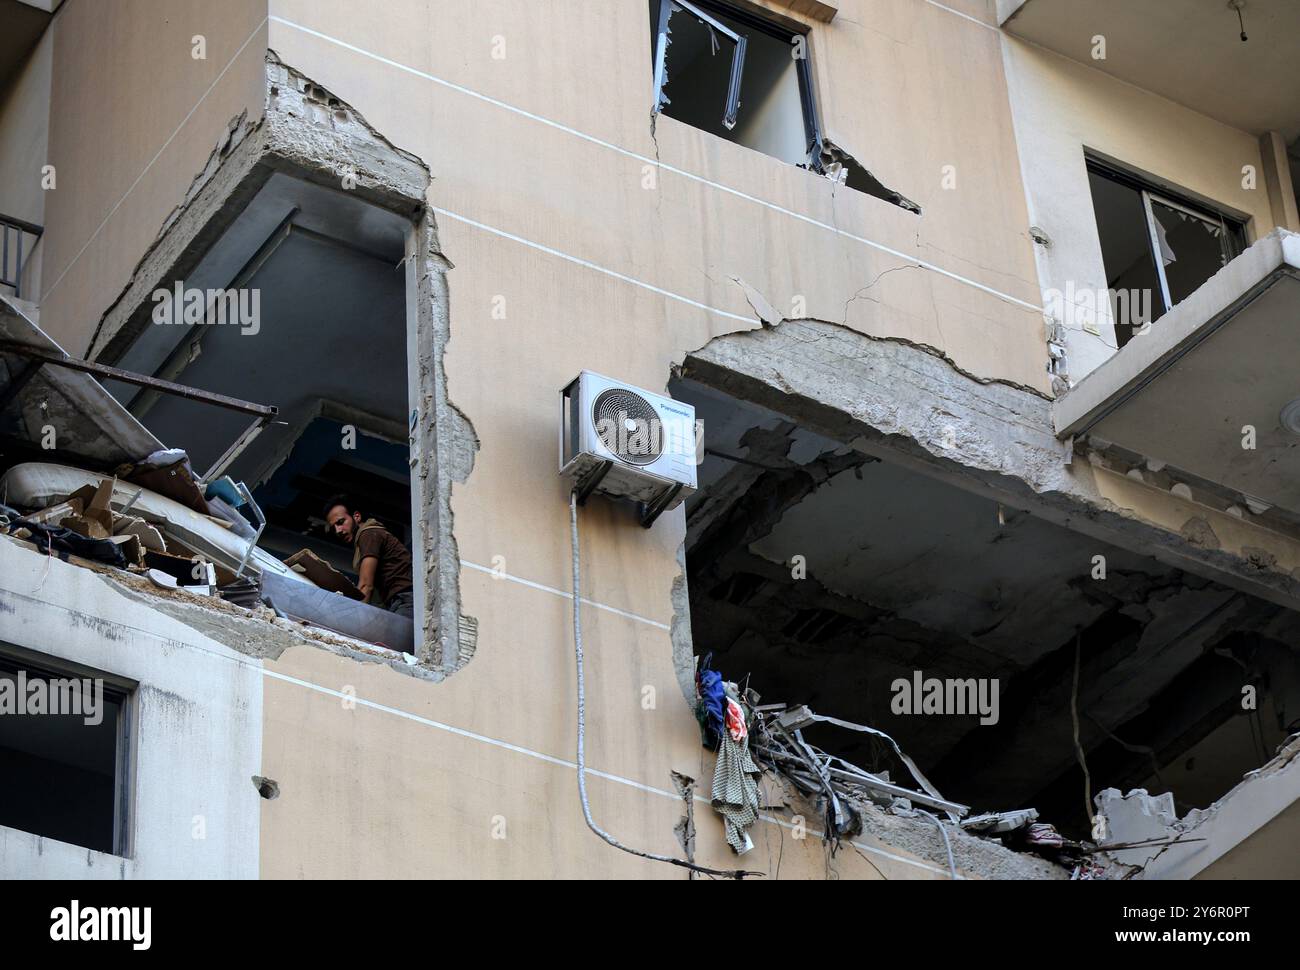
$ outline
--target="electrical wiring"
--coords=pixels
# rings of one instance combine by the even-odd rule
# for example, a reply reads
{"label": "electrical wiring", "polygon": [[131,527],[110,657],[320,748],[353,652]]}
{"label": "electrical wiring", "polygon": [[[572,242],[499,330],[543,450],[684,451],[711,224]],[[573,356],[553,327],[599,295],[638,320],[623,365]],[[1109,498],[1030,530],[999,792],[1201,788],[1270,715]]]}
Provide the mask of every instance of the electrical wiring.
{"label": "electrical wiring", "polygon": [[736,879],[763,874],[742,870],[721,870],[700,866],[690,862],[672,857],[643,851],[625,846],[597,825],[592,816],[586,788],[585,743],[585,684],[581,621],[580,578],[580,555],[577,519],[577,495],[574,491],[570,496],[570,515],[572,559],[574,644],[577,673],[577,768],[579,793],[583,814],[587,825],[594,833],[611,846],[638,857],[669,864],[709,875]]}

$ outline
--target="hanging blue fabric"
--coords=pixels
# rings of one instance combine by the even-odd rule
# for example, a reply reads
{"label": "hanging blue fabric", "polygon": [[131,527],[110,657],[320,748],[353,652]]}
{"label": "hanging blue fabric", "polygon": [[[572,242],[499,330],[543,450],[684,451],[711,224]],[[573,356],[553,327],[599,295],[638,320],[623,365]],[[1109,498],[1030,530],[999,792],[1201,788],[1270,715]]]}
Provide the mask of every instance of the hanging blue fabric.
{"label": "hanging blue fabric", "polygon": [[703,659],[697,671],[696,683],[698,698],[697,717],[700,721],[704,744],[711,749],[715,749],[725,727],[726,695],[722,676],[711,667],[712,654],[708,653]]}

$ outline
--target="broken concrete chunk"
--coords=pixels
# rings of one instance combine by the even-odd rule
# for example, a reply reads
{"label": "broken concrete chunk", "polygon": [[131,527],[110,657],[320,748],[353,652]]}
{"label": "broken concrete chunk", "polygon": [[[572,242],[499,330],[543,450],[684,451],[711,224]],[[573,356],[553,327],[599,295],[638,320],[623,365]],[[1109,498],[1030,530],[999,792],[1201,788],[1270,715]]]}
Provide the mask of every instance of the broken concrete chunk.
{"label": "broken concrete chunk", "polygon": [[987,813],[967,819],[961,822],[962,827],[970,831],[977,831],[991,834],[1012,831],[1035,821],[1039,816],[1037,810],[1031,808],[997,813]]}
{"label": "broken concrete chunk", "polygon": [[167,552],[167,546],[162,534],[159,530],[141,518],[133,516],[120,516],[115,516],[113,530],[115,536],[130,535],[137,537],[143,548],[159,552]]}
{"label": "broken concrete chunk", "polygon": [[[1093,798],[1099,814],[1105,817],[1106,836],[1101,843],[1103,847],[1108,844],[1128,844],[1170,839],[1178,835],[1174,827],[1178,820],[1172,793],[1168,792],[1158,796],[1150,796],[1145,789],[1134,789],[1125,794],[1114,788],[1106,788]],[[1118,850],[1112,853],[1118,862],[1128,865],[1143,866],[1164,848],[1161,844],[1155,846]]]}
{"label": "broken concrete chunk", "polygon": [[852,189],[863,192],[917,214],[921,214],[921,206],[886,186],[851,154],[843,149],[828,138],[822,138],[820,157],[809,161],[819,164],[821,172],[834,180]]}
{"label": "broken concrete chunk", "polygon": [[364,598],[361,591],[345,576],[309,550],[303,549],[283,561],[296,571],[304,574],[318,587],[359,600]]}
{"label": "broken concrete chunk", "polygon": [[107,540],[118,546],[128,566],[132,565],[143,566],[144,562],[144,548],[139,537],[133,534],[125,534],[109,537]]}

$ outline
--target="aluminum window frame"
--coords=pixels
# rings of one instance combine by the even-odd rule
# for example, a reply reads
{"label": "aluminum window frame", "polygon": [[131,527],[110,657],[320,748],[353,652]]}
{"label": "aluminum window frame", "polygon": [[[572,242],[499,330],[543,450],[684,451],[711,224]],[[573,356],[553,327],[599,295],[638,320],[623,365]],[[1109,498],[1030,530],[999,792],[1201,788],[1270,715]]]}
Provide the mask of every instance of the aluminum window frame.
{"label": "aluminum window frame", "polygon": [[[1166,270],[1159,243],[1158,222],[1153,210],[1153,202],[1186,214],[1212,226],[1217,226],[1226,238],[1240,243],[1240,248],[1233,258],[1249,247],[1245,221],[1231,217],[1216,207],[1184,200],[1132,173],[1085,152],[1085,160],[1087,171],[1134,189],[1140,193],[1146,222],[1148,252],[1156,269],[1164,315],[1176,306],[1172,299]],[[1096,220],[1096,211],[1094,203],[1094,224]]]}
{"label": "aluminum window frame", "polygon": [[49,678],[99,679],[103,681],[105,696],[111,694],[120,707],[115,733],[113,845],[110,855],[120,858],[132,858],[134,849],[133,828],[135,812],[135,753],[138,730],[138,682],[67,659],[29,649],[7,641],[0,641],[0,667],[16,667]]}
{"label": "aluminum window frame", "polygon": [[724,108],[723,123],[728,130],[734,130],[738,117],[745,52],[747,41],[745,37],[732,31],[689,0],[660,0],[655,59],[655,114],[659,114],[665,102],[665,79],[669,21],[675,8],[692,15],[711,30],[721,34],[734,43],[727,98]]}
{"label": "aluminum window frame", "polygon": [[737,43],[724,113],[723,123],[729,132],[738,122],[747,38],[722,24],[709,13],[711,9],[751,28],[789,42],[800,36],[804,41],[804,56],[795,59],[809,168],[821,173],[822,137],[811,60],[810,29],[802,30],[720,2],[709,2],[704,6],[691,0],[659,0],[654,57],[653,88],[654,106],[652,114],[659,115],[666,103],[665,86],[668,23],[674,8],[690,14]]}

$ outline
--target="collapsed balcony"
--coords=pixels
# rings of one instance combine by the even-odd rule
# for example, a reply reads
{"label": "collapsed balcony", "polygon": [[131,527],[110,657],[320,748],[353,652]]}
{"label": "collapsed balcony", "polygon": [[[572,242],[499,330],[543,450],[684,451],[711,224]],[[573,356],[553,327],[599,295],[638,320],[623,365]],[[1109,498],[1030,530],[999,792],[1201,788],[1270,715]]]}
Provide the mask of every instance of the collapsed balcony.
{"label": "collapsed balcony", "polygon": [[[799,725],[829,767],[849,765],[914,788],[904,751],[947,801],[996,818],[988,826],[1023,829],[1031,810],[1067,843],[1115,844],[1097,824],[1102,789],[1166,791],[1179,816],[1208,807],[1244,775],[1267,763],[1300,729],[1300,674],[1292,645],[1300,641],[1300,613],[1131,550],[1114,546],[984,495],[968,476],[925,474],[907,462],[827,436],[801,416],[803,401],[780,413],[717,389],[688,363],[671,392],[694,406],[709,433],[697,492],[687,503],[686,565],[692,639],[698,665],[710,653],[712,666]],[[789,714],[801,706],[888,734],[899,748],[876,736]],[[935,694],[929,683],[979,687],[959,693],[965,708],[952,710],[953,690]],[[946,807],[921,797],[910,807]],[[811,779],[817,767],[793,767]]]}

